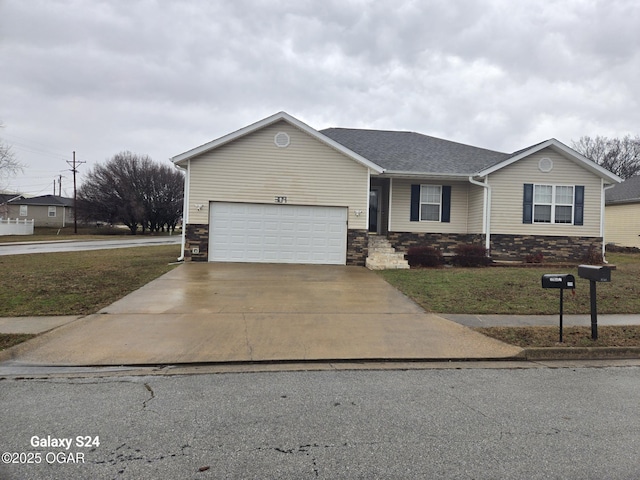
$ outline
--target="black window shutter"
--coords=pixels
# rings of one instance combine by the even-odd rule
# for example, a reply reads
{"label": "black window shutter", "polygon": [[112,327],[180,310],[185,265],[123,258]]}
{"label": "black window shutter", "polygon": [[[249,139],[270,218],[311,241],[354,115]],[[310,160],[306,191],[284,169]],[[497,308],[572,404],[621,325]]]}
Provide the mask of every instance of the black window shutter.
{"label": "black window shutter", "polygon": [[524,184],[523,210],[523,223],[528,224],[533,224],[533,184]]}
{"label": "black window shutter", "polygon": [[410,217],[410,221],[419,221],[420,215],[420,197],[421,189],[419,184],[411,185],[411,198]]}
{"label": "black window shutter", "polygon": [[442,205],[441,222],[450,223],[451,203],[451,186],[442,186]]}
{"label": "black window shutter", "polygon": [[583,225],[584,219],[584,186],[575,186],[574,195],[575,195],[574,204],[575,202],[574,211],[574,225]]}

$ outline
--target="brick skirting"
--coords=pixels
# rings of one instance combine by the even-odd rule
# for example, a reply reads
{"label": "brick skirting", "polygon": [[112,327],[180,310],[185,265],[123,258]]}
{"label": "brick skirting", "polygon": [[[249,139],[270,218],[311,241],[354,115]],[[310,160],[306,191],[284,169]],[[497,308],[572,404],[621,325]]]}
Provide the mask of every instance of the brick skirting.
{"label": "brick skirting", "polygon": [[549,259],[573,261],[581,261],[587,253],[589,248],[593,246],[598,251],[602,251],[602,237],[545,236],[515,235],[491,234],[491,255],[493,259],[514,260],[524,260],[527,255],[531,254],[542,253],[545,259]]}
{"label": "brick skirting", "polygon": [[[589,248],[593,246],[600,252],[602,248],[602,237],[542,236],[491,234],[491,258],[498,260],[516,260],[523,261],[528,254],[542,253],[546,259],[551,259],[573,261],[581,261],[585,256]],[[482,234],[445,234],[398,232],[389,232],[388,238],[393,247],[399,251],[406,252],[410,247],[428,245],[440,250],[444,254],[453,254],[456,246],[460,244],[477,244],[484,245],[486,237]]]}
{"label": "brick skirting", "polygon": [[353,230],[349,229],[347,232],[347,254],[346,265],[364,266],[368,255],[368,230]]}
{"label": "brick skirting", "polygon": [[[187,224],[186,229],[185,260],[208,262],[209,231],[209,224]],[[193,254],[192,250],[194,247],[199,249],[199,254]]]}
{"label": "brick skirting", "polygon": [[389,232],[388,238],[393,247],[398,251],[406,253],[409,248],[413,246],[431,246],[439,250],[444,254],[453,254],[456,246],[462,244],[479,244],[484,245],[485,237],[483,234],[445,234],[423,233],[401,232]]}

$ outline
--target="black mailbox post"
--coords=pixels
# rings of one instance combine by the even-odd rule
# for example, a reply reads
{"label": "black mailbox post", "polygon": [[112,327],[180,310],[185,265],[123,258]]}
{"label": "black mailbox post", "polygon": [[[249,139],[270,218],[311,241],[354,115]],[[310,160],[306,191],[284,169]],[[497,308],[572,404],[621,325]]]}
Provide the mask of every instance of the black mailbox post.
{"label": "black mailbox post", "polygon": [[583,265],[578,265],[578,277],[590,280],[590,296],[591,318],[591,325],[592,339],[596,341],[598,337],[597,326],[597,310],[596,287],[596,282],[611,282],[611,268],[605,266]]}
{"label": "black mailbox post", "polygon": [[563,343],[563,293],[565,289],[575,289],[575,277],[570,274],[544,274],[541,279],[542,288],[552,288],[560,290],[560,305],[559,328],[559,342]]}

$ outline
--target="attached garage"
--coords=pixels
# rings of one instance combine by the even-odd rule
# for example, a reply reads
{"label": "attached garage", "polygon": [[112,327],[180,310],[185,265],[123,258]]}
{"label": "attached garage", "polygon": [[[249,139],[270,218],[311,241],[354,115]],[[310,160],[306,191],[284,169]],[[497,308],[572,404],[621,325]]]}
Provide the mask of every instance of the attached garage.
{"label": "attached garage", "polygon": [[228,262],[285,263],[314,264],[333,264],[344,265],[346,261],[347,235],[347,207],[342,207],[220,202],[211,202],[210,207],[209,240],[209,261]]}

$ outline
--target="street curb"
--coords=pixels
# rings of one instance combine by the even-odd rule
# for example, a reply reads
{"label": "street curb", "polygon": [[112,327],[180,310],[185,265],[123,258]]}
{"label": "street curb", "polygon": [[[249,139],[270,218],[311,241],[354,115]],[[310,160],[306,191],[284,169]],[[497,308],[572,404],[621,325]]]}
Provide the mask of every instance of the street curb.
{"label": "street curb", "polygon": [[538,347],[534,348],[524,348],[519,357],[525,360],[600,360],[605,359],[609,360],[624,359],[640,359],[640,347]]}

